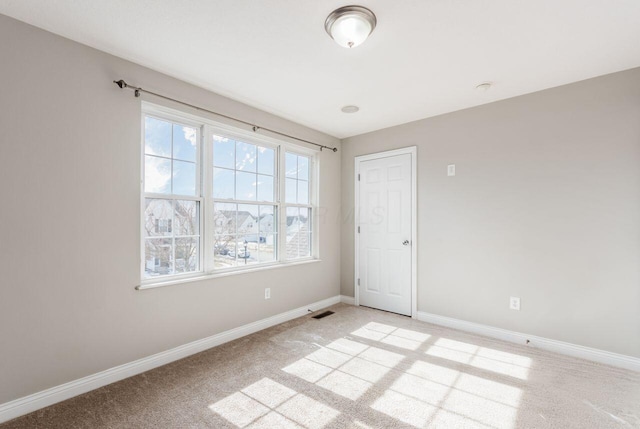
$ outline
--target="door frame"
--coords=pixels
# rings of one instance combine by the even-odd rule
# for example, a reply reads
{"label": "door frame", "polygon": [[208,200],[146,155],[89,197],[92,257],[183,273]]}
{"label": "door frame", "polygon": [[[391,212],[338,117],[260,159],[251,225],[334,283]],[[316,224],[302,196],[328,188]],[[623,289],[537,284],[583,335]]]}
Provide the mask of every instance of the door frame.
{"label": "door frame", "polygon": [[355,197],[354,206],[354,235],[355,253],[354,276],[354,289],[355,305],[359,307],[359,288],[358,284],[359,272],[359,239],[358,226],[360,207],[359,201],[360,193],[358,176],[360,172],[360,163],[367,161],[385,158],[406,154],[411,154],[411,230],[411,318],[417,318],[417,248],[418,248],[417,235],[417,145],[403,148],[364,155],[355,157],[354,172],[354,193]]}

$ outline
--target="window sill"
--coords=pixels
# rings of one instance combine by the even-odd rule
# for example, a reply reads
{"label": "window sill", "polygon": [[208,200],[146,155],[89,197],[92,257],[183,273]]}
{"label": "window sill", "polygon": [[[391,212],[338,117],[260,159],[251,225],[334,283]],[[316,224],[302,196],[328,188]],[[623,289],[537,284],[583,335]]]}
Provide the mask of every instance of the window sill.
{"label": "window sill", "polygon": [[238,275],[287,267],[303,265],[320,262],[320,259],[306,259],[301,261],[278,263],[257,267],[239,270],[235,270],[205,274],[199,273],[189,277],[173,278],[159,281],[155,281],[147,283],[143,283],[135,287],[136,290],[143,290],[156,288],[180,284],[231,276]]}

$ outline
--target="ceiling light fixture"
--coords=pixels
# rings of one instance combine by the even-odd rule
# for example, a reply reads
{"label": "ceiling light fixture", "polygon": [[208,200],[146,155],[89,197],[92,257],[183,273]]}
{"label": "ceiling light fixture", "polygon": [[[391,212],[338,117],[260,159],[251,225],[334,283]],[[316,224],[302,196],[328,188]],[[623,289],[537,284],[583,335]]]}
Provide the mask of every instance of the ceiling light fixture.
{"label": "ceiling light fixture", "polygon": [[353,48],[363,43],[376,27],[377,19],[373,12],[365,7],[352,5],[339,8],[333,11],[327,18],[325,22],[325,29],[335,42],[339,45],[346,48]]}
{"label": "ceiling light fixture", "polygon": [[359,111],[359,107],[354,105],[348,105],[341,108],[341,111],[345,113],[355,113]]}

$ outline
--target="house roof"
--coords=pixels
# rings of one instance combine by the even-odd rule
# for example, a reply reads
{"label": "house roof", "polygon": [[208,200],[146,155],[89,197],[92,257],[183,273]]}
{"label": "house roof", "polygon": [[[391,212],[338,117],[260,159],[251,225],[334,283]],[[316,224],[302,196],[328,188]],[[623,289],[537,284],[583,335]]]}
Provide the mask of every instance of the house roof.
{"label": "house roof", "polygon": [[291,226],[296,220],[300,219],[301,222],[306,223],[306,218],[302,218],[299,216],[287,216],[287,226]]}
{"label": "house roof", "polygon": [[255,221],[257,219],[250,212],[246,211],[242,211],[222,210],[217,210],[216,213],[222,214],[230,223],[237,214],[237,225],[243,225],[249,217],[250,218]]}

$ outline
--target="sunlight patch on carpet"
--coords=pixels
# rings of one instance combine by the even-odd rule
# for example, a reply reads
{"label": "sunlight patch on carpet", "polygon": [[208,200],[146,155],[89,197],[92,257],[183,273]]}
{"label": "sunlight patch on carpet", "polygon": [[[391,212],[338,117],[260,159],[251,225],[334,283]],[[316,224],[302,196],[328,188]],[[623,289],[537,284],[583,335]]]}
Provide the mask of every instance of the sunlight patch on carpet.
{"label": "sunlight patch on carpet", "polygon": [[439,338],[426,352],[427,355],[469,365],[474,367],[524,380],[528,379],[529,368],[531,364],[531,359],[527,357],[521,356],[471,344],[444,338]]}
{"label": "sunlight patch on carpet", "polygon": [[412,351],[416,350],[430,338],[430,335],[415,331],[375,322],[370,322],[350,334],[363,338],[379,342]]}
{"label": "sunlight patch on carpet", "polygon": [[[242,389],[207,407],[212,411],[239,428],[256,429],[267,428],[300,429],[322,429],[341,414],[333,408],[272,380],[268,378],[264,378]],[[345,386],[346,380],[336,380],[332,382]],[[352,392],[357,390],[357,386],[349,384],[349,388]]]}

